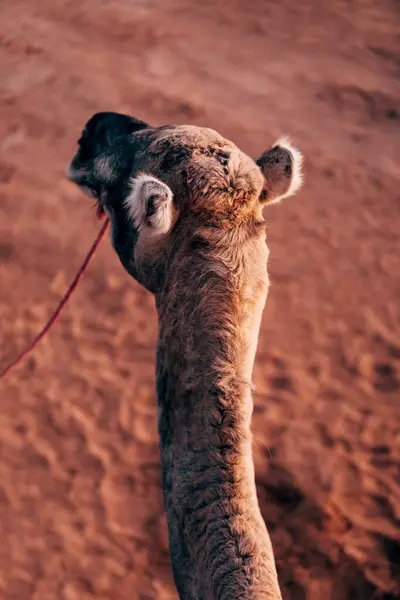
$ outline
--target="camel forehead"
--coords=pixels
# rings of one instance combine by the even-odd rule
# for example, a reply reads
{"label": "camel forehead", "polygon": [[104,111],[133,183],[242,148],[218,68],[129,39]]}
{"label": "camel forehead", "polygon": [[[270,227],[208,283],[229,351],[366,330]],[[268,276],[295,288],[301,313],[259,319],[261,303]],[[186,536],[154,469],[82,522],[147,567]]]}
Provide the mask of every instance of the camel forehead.
{"label": "camel forehead", "polygon": [[170,185],[175,193],[181,191],[183,186],[187,186],[188,191],[199,201],[207,197],[209,202],[218,200],[229,205],[238,200],[245,200],[259,195],[264,181],[260,170],[254,161],[237,147],[234,143],[226,139],[213,129],[186,125],[178,126],[162,127],[152,132],[152,140],[146,151],[145,161],[149,160],[149,166],[152,173],[160,178]]}
{"label": "camel forehead", "polygon": [[234,143],[226,139],[213,129],[189,125],[177,125],[173,126],[162,127],[156,130],[151,146],[151,150],[157,152],[162,156],[163,152],[167,153],[176,152],[175,158],[177,165],[183,162],[185,158],[188,159],[198,154],[205,155],[211,155],[220,152],[236,153],[245,156]]}
{"label": "camel forehead", "polygon": [[167,140],[171,143],[178,143],[190,146],[198,146],[200,147],[209,144],[217,144],[234,146],[234,144],[222,136],[216,131],[210,128],[192,125],[172,125],[158,128],[158,133],[157,138],[160,140]]}

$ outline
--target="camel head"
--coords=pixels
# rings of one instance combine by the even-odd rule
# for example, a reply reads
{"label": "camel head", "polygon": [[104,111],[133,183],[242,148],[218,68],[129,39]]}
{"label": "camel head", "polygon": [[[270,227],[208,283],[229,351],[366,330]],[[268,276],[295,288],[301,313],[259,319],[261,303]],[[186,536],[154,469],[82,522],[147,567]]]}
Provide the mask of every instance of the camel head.
{"label": "camel head", "polygon": [[79,148],[68,169],[68,177],[86,193],[96,199],[99,217],[106,213],[112,223],[112,239],[114,247],[125,269],[146,288],[156,294],[163,285],[166,272],[174,256],[184,245],[186,252],[198,252],[208,247],[221,248],[232,239],[228,232],[241,232],[238,239],[244,239],[263,224],[262,209],[266,204],[278,201],[295,193],[301,185],[301,154],[283,137],[255,161],[213,130],[194,126],[168,126],[154,127],[121,113],[96,113],[87,123],[78,141]]}

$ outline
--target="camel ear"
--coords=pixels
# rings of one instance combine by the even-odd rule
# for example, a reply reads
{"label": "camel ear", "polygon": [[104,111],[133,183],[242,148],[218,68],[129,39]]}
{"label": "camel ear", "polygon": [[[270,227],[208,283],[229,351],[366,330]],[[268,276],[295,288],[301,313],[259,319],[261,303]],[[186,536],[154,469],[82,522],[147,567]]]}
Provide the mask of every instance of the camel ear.
{"label": "camel ear", "polygon": [[167,234],[172,228],[174,221],[173,195],[170,187],[153,176],[144,174],[140,174],[131,180],[131,190],[124,203],[130,218],[137,229],[141,232],[145,232],[149,235],[160,235]]}
{"label": "camel ear", "polygon": [[264,176],[264,185],[260,197],[260,202],[264,204],[277,202],[296,193],[300,188],[303,182],[302,173],[303,156],[290,142],[287,138],[282,138],[277,141],[273,147],[263,153],[260,158],[256,160],[257,165],[259,166]]}

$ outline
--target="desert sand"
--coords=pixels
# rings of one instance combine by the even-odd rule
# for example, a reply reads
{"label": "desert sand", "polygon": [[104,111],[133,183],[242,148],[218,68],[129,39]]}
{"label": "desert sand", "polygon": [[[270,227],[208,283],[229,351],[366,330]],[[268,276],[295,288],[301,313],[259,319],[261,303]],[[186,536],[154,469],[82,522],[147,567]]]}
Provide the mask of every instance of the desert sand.
{"label": "desert sand", "polygon": [[[299,196],[266,210],[272,284],[263,320],[255,368],[254,451],[259,499],[272,536],[285,600],[393,600],[400,597],[400,169],[400,6],[395,0],[337,0],[332,2],[185,0],[2,0],[0,8],[0,367],[4,367],[32,338],[52,312],[78,268],[99,227],[91,203],[63,176],[84,123],[97,110],[118,110],[155,124],[191,123],[213,127],[255,157],[286,132],[305,154],[305,185]],[[31,356],[0,383],[0,597],[6,600],[176,600],[168,557],[166,523],[162,507],[154,387],[153,364],[157,330],[153,299],[123,271],[107,238],[58,323]]]}

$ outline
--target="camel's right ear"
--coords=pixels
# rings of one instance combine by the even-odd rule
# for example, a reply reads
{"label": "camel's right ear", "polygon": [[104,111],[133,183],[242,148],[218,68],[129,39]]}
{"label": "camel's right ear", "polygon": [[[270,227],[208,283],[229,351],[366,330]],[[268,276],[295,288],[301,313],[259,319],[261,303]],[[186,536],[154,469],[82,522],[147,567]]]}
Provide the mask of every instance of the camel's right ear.
{"label": "camel's right ear", "polygon": [[133,223],[140,233],[145,233],[152,236],[161,235],[165,235],[171,230],[175,220],[175,212],[173,204],[173,195],[170,187],[153,176],[144,174],[140,174],[131,180],[131,190],[124,203],[130,217]]}
{"label": "camel's right ear", "polygon": [[278,202],[282,199],[292,195],[298,191],[302,184],[302,168],[303,158],[301,153],[291,144],[287,138],[281,138],[274,146],[262,154],[260,158],[256,160],[257,165],[259,166],[264,176],[264,185],[261,193],[260,200],[263,204]]}

